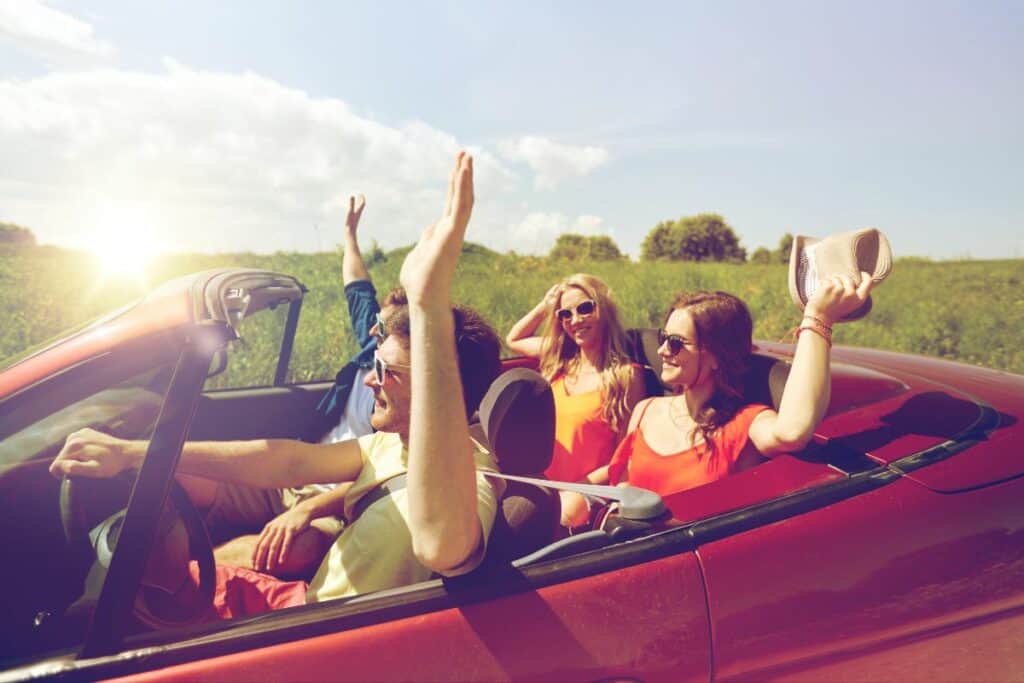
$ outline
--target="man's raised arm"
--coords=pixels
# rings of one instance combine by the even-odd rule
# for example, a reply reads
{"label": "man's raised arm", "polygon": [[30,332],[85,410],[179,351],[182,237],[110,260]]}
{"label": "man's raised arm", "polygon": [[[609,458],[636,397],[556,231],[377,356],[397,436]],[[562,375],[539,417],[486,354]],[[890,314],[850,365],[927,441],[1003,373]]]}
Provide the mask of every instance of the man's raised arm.
{"label": "man's raised arm", "polygon": [[412,384],[408,469],[409,523],[414,552],[418,560],[431,570],[442,573],[464,564],[483,542],[483,531],[478,517],[476,473],[457,361],[451,298],[451,285],[473,204],[473,169],[471,156],[460,151],[450,178],[446,207],[440,220],[426,230],[403,264],[399,278],[407,293],[409,310]]}
{"label": "man's raised arm", "polygon": [[360,250],[357,239],[358,227],[362,212],[365,207],[365,197],[361,194],[350,196],[348,212],[346,217],[342,266],[343,285],[347,285],[354,281],[371,279]]}

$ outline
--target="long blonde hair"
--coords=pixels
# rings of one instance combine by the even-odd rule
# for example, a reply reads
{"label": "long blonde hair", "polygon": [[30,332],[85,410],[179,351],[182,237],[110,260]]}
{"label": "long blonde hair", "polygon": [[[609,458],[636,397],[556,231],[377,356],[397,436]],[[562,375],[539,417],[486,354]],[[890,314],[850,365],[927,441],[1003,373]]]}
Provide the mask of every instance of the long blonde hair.
{"label": "long blonde hair", "polygon": [[[627,395],[633,372],[630,358],[626,350],[626,336],[609,288],[602,280],[589,274],[577,273],[560,282],[559,302],[562,294],[569,288],[579,289],[596,303],[601,322],[602,344],[597,360],[597,370],[600,375],[603,393],[602,415],[614,432],[619,432],[629,418]],[[543,339],[539,363],[541,374],[550,382],[560,375],[567,375],[575,369],[579,362],[580,347],[565,332],[557,316],[557,307],[552,307]]]}

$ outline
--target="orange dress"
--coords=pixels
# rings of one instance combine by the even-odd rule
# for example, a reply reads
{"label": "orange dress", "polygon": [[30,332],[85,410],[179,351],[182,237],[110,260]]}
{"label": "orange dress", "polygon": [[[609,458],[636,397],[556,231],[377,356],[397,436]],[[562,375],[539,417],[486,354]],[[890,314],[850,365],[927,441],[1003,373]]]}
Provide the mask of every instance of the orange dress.
{"label": "orange dress", "polygon": [[600,389],[595,391],[572,395],[567,392],[564,381],[564,375],[558,375],[551,382],[554,399],[556,420],[554,452],[551,463],[544,473],[551,480],[575,482],[582,480],[592,471],[607,464],[615,448],[617,435],[602,415],[604,392]]}
{"label": "orange dress", "polygon": [[628,484],[653,491],[663,497],[718,480],[735,472],[738,459],[748,442],[750,425],[756,416],[771,407],[761,404],[751,404],[740,409],[733,418],[713,435],[714,451],[704,441],[684,451],[664,455],[652,450],[645,440],[642,433],[643,413],[636,427],[622,442],[612,457],[609,472],[611,484],[618,484],[626,478],[628,469]]}

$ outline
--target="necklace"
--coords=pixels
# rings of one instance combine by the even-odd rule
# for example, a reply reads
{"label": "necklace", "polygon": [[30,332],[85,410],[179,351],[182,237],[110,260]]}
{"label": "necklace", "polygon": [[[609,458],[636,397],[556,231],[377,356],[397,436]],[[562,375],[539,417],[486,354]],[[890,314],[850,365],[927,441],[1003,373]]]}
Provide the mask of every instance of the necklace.
{"label": "necklace", "polygon": [[691,429],[695,426],[695,422],[691,416],[683,403],[683,395],[669,398],[668,409],[668,413],[670,421],[681,430]]}
{"label": "necklace", "polygon": [[592,366],[584,366],[578,361],[568,368],[564,376],[564,384],[570,391],[574,391],[577,387],[585,378],[589,378],[598,375],[597,370]]}

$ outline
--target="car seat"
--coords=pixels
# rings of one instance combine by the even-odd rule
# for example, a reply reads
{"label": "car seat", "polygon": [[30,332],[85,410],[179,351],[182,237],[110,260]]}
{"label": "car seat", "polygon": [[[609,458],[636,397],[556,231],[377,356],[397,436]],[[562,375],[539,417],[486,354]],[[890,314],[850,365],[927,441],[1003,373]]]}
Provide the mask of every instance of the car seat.
{"label": "car seat", "polygon": [[[470,426],[471,435],[494,455],[501,473],[542,479],[544,470],[549,466],[553,452],[555,419],[553,395],[549,383],[535,371],[525,368],[515,368],[502,374],[494,381],[481,402],[478,417]],[[506,563],[531,553],[555,540],[560,530],[560,499],[557,492],[528,482],[505,480],[505,488],[489,541],[488,560]]]}

